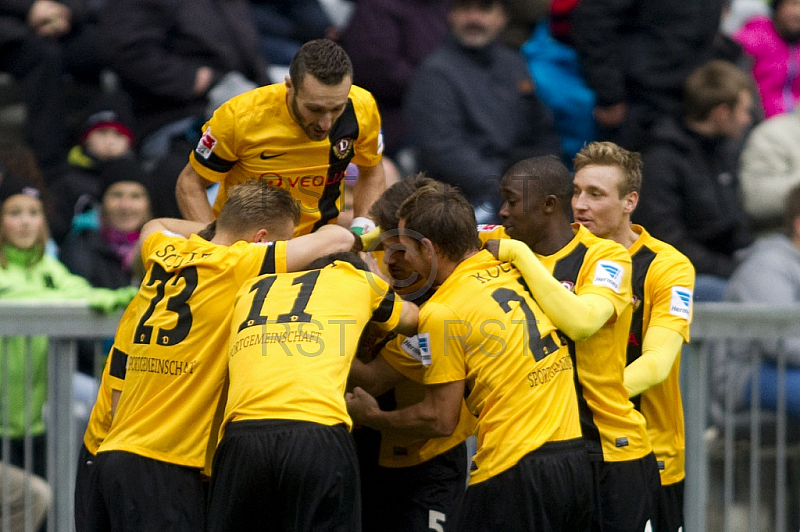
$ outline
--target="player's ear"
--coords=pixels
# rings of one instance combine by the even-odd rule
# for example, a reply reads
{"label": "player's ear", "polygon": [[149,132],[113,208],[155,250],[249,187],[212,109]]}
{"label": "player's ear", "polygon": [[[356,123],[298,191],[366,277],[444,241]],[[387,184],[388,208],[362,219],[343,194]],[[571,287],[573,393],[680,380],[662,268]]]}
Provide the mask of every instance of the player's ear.
{"label": "player's ear", "polygon": [[285,76],[285,86],[287,90],[287,92],[294,90],[294,88],[290,77],[289,76]]}
{"label": "player's ear", "polygon": [[257,243],[270,242],[269,234],[268,230],[264,228],[260,229],[253,235],[252,242]]}
{"label": "player's ear", "polygon": [[430,258],[436,254],[436,248],[430,239],[423,237],[421,240],[422,245],[422,249],[426,250]]}
{"label": "player's ear", "polygon": [[639,197],[638,192],[634,191],[628,193],[623,200],[624,204],[624,214],[630,215],[635,209],[638,204]]}

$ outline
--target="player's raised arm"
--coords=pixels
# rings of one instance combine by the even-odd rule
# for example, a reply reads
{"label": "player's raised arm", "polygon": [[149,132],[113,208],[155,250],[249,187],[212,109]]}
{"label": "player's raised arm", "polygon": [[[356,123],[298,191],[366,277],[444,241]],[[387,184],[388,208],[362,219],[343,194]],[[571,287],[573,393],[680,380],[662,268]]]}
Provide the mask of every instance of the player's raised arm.
{"label": "player's raised arm", "polygon": [[519,241],[508,239],[499,241],[498,259],[512,262],[522,275],[536,300],[558,328],[575,341],[582,341],[592,336],[610,319],[614,316],[615,310],[614,306],[608,299],[596,294],[577,295],[564,288],[540,262],[527,245]]}
{"label": "player's raised arm", "polygon": [[181,214],[188,220],[192,220],[202,222],[206,224],[213,220],[214,216],[206,194],[206,189],[211,183],[196,172],[188,162],[178,177],[176,188],[176,198]]}

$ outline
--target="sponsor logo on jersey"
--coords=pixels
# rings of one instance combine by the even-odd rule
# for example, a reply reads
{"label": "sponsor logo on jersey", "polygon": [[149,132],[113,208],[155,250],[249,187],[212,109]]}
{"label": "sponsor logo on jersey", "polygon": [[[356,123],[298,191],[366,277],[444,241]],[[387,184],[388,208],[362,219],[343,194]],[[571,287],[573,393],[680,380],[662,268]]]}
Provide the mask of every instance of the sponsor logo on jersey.
{"label": "sponsor logo on jersey", "polygon": [[618,293],[621,285],[624,270],[620,265],[612,261],[600,260],[597,263],[593,284],[596,286],[604,286],[610,288]]}
{"label": "sponsor logo on jersey", "polygon": [[343,159],[348,156],[351,150],[353,142],[352,138],[348,137],[343,137],[343,138],[336,140],[332,147],[335,156],[340,159]]}
{"label": "sponsor logo on jersey", "polygon": [[218,141],[211,133],[210,127],[206,129],[206,130],[200,139],[196,148],[197,155],[205,159],[208,159],[212,153]]}
{"label": "sponsor logo on jersey", "polygon": [[425,366],[429,366],[432,362],[430,348],[430,337],[429,333],[422,333],[415,336],[409,337],[406,338],[401,345],[402,349],[410,356],[418,361]]}
{"label": "sponsor logo on jersey", "polygon": [[674,286],[673,286],[671,290],[670,314],[689,320],[691,315],[691,309],[693,292],[687,288]]}

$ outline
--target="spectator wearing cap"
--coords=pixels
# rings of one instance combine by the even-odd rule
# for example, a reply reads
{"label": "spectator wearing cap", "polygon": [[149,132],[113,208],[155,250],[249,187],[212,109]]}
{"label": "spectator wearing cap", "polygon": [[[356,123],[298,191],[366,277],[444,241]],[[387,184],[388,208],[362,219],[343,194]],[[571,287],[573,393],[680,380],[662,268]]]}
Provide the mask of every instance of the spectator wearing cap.
{"label": "spectator wearing cap", "polygon": [[61,259],[71,272],[86,278],[94,287],[116,288],[138,284],[141,279],[137,279],[132,269],[136,243],[142,227],[151,217],[150,197],[140,168],[128,160],[120,159],[105,164],[100,171],[101,184],[99,208],[99,226],[76,231],[69,235],[62,246]]}
{"label": "spectator wearing cap", "polygon": [[[128,303],[137,290],[129,287],[118,290],[94,289],[85,279],[70,273],[62,263],[45,252],[45,245],[49,237],[41,190],[12,174],[5,174],[0,183],[0,299],[30,299],[45,300],[82,299],[98,310],[112,311]],[[47,359],[48,341],[46,337],[39,336],[28,339],[19,337],[8,338],[5,353],[7,360],[0,368],[0,379],[9,386],[0,397],[0,410],[7,413],[8,419],[3,425],[0,435],[10,439],[10,455],[2,459],[20,467],[25,465],[26,434],[31,436],[33,452],[33,472],[40,476],[45,476],[45,426],[42,414],[42,408],[47,398]]]}
{"label": "spectator wearing cap", "polygon": [[69,151],[66,168],[60,177],[54,181],[51,188],[59,192],[54,199],[54,213],[50,227],[55,240],[61,244],[71,228],[75,216],[86,212],[99,202],[103,186],[102,172],[105,165],[118,161],[122,161],[141,172],[133,151],[134,139],[129,126],[130,122],[121,111],[107,107],[91,114],[86,121],[79,142]]}
{"label": "spectator wearing cap", "polygon": [[800,98],[800,13],[800,0],[772,0],[773,17],[755,16],[733,36],[753,59],[753,67],[752,72],[757,84],[764,112],[766,118],[793,110]]}

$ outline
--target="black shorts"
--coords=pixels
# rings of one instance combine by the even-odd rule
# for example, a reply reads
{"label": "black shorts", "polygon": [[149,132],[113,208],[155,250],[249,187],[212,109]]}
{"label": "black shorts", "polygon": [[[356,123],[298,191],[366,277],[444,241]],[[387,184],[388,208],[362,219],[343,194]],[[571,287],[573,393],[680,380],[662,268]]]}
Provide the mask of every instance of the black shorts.
{"label": "black shorts", "polygon": [[684,480],[668,485],[661,485],[657,499],[658,511],[657,523],[654,532],[678,532],[684,526],[684,517],[683,513],[684,503]]}
{"label": "black shorts", "polygon": [[[467,476],[467,446],[463,442],[455,447],[423,463],[411,467],[395,468],[379,468],[379,492],[376,497],[377,508],[374,513],[380,515],[378,523],[364,523],[364,532],[401,532],[439,530],[448,531],[454,529],[451,523],[454,519],[463,499],[466,488]],[[438,524],[440,528],[432,528],[431,524]]]}
{"label": "black shorts", "polygon": [[74,496],[74,514],[76,530],[79,531],[88,530],[89,524],[94,520],[88,516],[92,506],[92,498],[100,492],[96,489],[99,469],[96,456],[90,453],[84,444],[82,444],[79,453]]}
{"label": "black shorts", "polygon": [[508,532],[555,531],[586,531],[590,522],[591,482],[591,471],[584,441],[578,439],[561,442],[550,442],[524,456],[511,468],[487,480],[468,487],[458,520],[458,530],[466,532],[483,532],[493,530]]}
{"label": "black shorts", "polygon": [[93,531],[138,532],[146,530],[166,530],[192,532],[202,530],[204,525],[207,485],[198,469],[164,462],[122,451],[99,452],[94,463],[98,469],[95,490],[86,513],[86,527],[80,531]]}
{"label": "black shorts", "polygon": [[660,487],[660,480],[655,455],[651,453],[639,459],[619,462],[592,461],[592,466],[594,479],[593,530],[597,531],[632,532],[642,532],[649,521],[651,528],[656,521],[656,500]]}
{"label": "black shorts", "polygon": [[237,421],[229,424],[214,457],[209,505],[208,531],[260,530],[276,530],[348,532],[361,530],[360,498],[357,460],[353,440],[344,425],[329,426],[308,422],[284,420]]}

